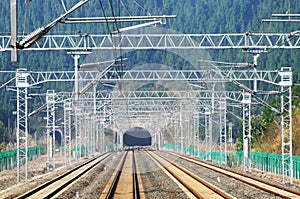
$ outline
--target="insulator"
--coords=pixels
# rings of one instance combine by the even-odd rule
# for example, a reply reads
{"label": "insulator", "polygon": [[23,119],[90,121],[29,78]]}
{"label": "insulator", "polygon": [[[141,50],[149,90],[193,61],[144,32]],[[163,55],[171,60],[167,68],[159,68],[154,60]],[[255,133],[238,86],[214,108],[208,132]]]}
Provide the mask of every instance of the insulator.
{"label": "insulator", "polygon": [[39,28],[34,31],[25,37],[19,44],[21,47],[26,48],[30,47],[34,42],[38,40],[41,36],[47,32],[46,28],[44,27],[40,27],[42,28]]}

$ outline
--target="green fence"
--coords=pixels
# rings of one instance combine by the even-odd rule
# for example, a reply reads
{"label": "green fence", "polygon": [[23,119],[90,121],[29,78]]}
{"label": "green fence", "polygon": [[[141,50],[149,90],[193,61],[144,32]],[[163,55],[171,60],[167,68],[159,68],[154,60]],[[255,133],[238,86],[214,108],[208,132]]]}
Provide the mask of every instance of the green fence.
{"label": "green fence", "polygon": [[[282,175],[281,162],[281,154],[275,154],[259,152],[251,152],[252,168],[280,175]],[[215,163],[219,163],[221,159],[221,155],[220,152],[211,152],[210,154],[202,151],[196,150],[192,147],[184,147],[184,153],[187,154],[197,157],[200,159],[207,160],[209,155],[210,156],[211,156],[210,160]],[[232,166],[233,165],[238,166],[242,166],[243,164],[243,151],[238,151],[240,152],[232,153],[227,153],[227,162],[228,166]],[[293,177],[296,179],[300,179],[300,156],[293,156]],[[182,147],[179,145],[169,144],[165,144],[164,143],[163,148],[170,149],[175,151],[180,152]]]}
{"label": "green fence", "polygon": [[[87,146],[81,145],[83,146],[75,147],[72,149],[73,153],[73,157],[77,159],[77,158],[82,157],[86,157],[89,153],[90,155],[92,151],[96,151],[96,146],[92,145],[93,146]],[[106,151],[111,151],[118,147],[119,146],[115,143],[110,143],[112,144],[107,144],[106,147]]]}
{"label": "green fence", "polygon": [[109,143],[111,144],[107,144],[105,148],[107,148],[104,150],[109,151],[113,151],[113,150],[118,148],[120,146],[116,143]]}
{"label": "green fence", "polygon": [[[9,170],[15,168],[17,165],[17,150],[10,150],[12,151],[8,151],[0,153],[0,172],[4,170]],[[84,157],[92,151],[95,151],[95,146],[82,146],[78,147],[74,147],[72,151],[73,151],[73,157],[77,158],[81,156],[82,157]],[[41,156],[41,154],[46,152],[46,147],[44,146],[38,146],[34,147],[28,148],[28,161],[30,161],[35,159],[40,156]],[[107,150],[113,150],[114,147],[115,149],[116,144],[109,144],[107,145],[106,146]],[[62,153],[64,149],[65,148],[61,147],[59,148],[55,148],[58,149]],[[26,162],[21,162],[22,165]]]}
{"label": "green fence", "polygon": [[167,144],[163,144],[163,148],[165,148],[170,149],[174,151],[181,152],[183,151],[184,154],[186,154],[197,157],[200,159],[206,160],[209,159],[209,156],[211,156],[211,161],[216,163],[220,162],[221,159],[220,154],[219,152],[205,153],[207,152],[200,151],[195,149],[194,146],[186,146],[182,147],[181,145]]}
{"label": "green fence", "polygon": [[[281,154],[275,154],[259,152],[251,152],[252,168],[258,169],[259,170],[268,172],[280,175],[282,175],[282,167],[281,169],[282,163],[282,158]],[[292,157],[293,165],[293,177],[297,179],[300,179],[300,156],[294,156]],[[242,165],[243,163],[243,151],[241,151],[236,153],[239,164]]]}
{"label": "green fence", "polygon": [[82,145],[84,146],[74,147],[73,150],[73,157],[77,158],[76,159],[80,157],[85,157],[89,154],[91,154],[91,152],[96,150],[96,146],[92,145],[93,146],[86,146]]}
{"label": "green fence", "polygon": [[[7,170],[11,169],[17,166],[17,150],[10,150],[12,151],[8,151],[0,153],[0,171]],[[28,161],[30,161],[37,158],[38,157],[44,152],[45,148],[46,147],[41,146],[38,146],[34,147],[28,148]],[[26,162],[20,162],[23,164]]]}

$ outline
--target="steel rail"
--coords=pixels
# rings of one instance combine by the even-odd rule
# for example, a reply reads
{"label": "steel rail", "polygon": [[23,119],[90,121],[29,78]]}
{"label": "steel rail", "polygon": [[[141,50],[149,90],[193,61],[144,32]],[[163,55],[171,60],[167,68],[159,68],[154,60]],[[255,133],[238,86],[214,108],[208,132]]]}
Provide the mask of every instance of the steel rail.
{"label": "steel rail", "polygon": [[[217,165],[194,158],[181,155],[180,154],[172,153],[174,155],[180,158],[206,168],[222,174],[235,179],[244,183],[262,190],[284,198],[292,198],[290,197],[296,198],[300,198],[300,192],[286,188],[286,187],[271,183],[253,176],[251,176],[241,173],[240,172],[225,168]],[[268,186],[273,187],[277,189],[277,191],[273,191],[267,188],[260,186],[261,182],[262,183]],[[256,183],[254,183],[250,182],[250,179],[254,181],[256,181]],[[283,191],[288,193],[280,193],[280,191]],[[293,194],[288,196],[289,192],[291,194]]]}
{"label": "steel rail", "polygon": [[[208,197],[209,194],[211,198],[217,198],[219,197],[229,199],[235,198],[217,187],[202,179],[189,171],[169,160],[156,153],[151,152],[147,151],[149,156],[153,158],[155,160],[161,165],[174,177],[185,187],[195,196],[198,198],[204,198]],[[182,172],[186,175],[193,179],[199,183],[197,185],[193,183],[185,181],[186,180],[182,178],[182,174],[177,174],[176,169],[175,171],[171,168],[174,167]],[[207,195],[206,195],[205,191],[198,191],[197,189],[201,187],[205,187],[213,191]],[[159,158],[160,158],[165,161],[170,165],[168,166],[164,165]]]}
{"label": "steel rail", "polygon": [[[62,181],[63,183],[59,186],[49,192],[46,193],[43,197],[49,198],[55,195],[70,184],[81,177],[96,166],[100,164],[100,163],[111,155],[111,153],[106,153],[102,155],[91,159],[61,175],[37,187],[17,197],[19,199],[23,199],[32,197],[33,195],[43,191],[48,188],[55,183]],[[81,171],[79,175],[73,176],[74,172],[79,171],[79,170],[85,168],[83,167],[88,166],[88,168]],[[92,164],[89,167],[88,164]]]}
{"label": "steel rail", "polygon": [[[127,161],[129,154],[129,150],[127,150],[117,168],[116,172],[112,176],[107,186],[109,186],[109,189],[107,193],[105,193],[107,188],[106,187],[100,197],[101,198],[111,199],[116,197],[116,192],[120,198],[125,197],[129,197],[128,195],[124,196],[122,192],[122,191],[126,194],[133,195],[131,196],[135,199],[139,199],[140,195],[138,181],[137,169],[134,154],[134,150],[132,149],[132,159],[130,163],[132,167],[132,183],[133,191],[129,193],[126,192],[126,189],[118,191],[120,185],[122,180],[123,180],[123,182],[125,177],[127,188],[130,183],[131,183],[131,179],[127,179],[126,176],[128,171],[124,171],[126,168],[126,163],[128,167],[128,163]],[[121,176],[125,174],[125,176]]]}
{"label": "steel rail", "polygon": [[136,163],[134,149],[133,152],[132,160],[133,170],[133,179],[134,195],[134,199],[139,199],[140,197],[139,184],[138,182],[137,165]]}
{"label": "steel rail", "polygon": [[122,160],[118,168],[116,169],[118,169],[117,174],[114,179],[108,193],[107,194],[106,198],[109,199],[113,198],[114,195],[117,187],[118,182],[121,176],[122,170],[124,166],[126,158],[128,154],[128,151],[126,151],[125,155],[124,155]]}

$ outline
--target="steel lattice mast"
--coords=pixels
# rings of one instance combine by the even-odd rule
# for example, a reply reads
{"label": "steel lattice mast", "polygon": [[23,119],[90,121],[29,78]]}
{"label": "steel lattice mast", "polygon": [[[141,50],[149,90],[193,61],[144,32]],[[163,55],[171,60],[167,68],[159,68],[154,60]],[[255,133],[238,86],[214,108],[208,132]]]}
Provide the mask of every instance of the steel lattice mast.
{"label": "steel lattice mast", "polygon": [[279,83],[281,87],[281,129],[282,137],[281,135],[282,145],[282,182],[285,183],[286,181],[286,177],[289,177],[289,183],[292,184],[293,182],[293,170],[292,147],[292,102],[291,97],[292,99],[292,93],[291,89],[292,85],[292,73],[291,68],[287,67],[289,68],[282,68],[280,72],[279,73],[281,77],[281,82]]}
{"label": "steel lattice mast", "polygon": [[[28,175],[28,139],[27,141],[28,133],[28,104],[27,97],[28,99],[27,90],[29,86],[29,85],[27,81],[27,77],[30,75],[23,69],[18,69],[16,73],[16,81],[17,103],[17,174],[18,182],[25,181],[27,181]],[[21,165],[24,164],[24,170],[22,171]]]}
{"label": "steel lattice mast", "polygon": [[55,97],[56,95],[54,90],[48,90],[46,95],[47,113],[47,127],[46,125],[47,133],[46,132],[47,140],[47,169],[48,171],[52,171],[55,170],[55,146],[56,146],[55,141],[55,128],[56,130],[55,123],[55,106],[56,102],[55,101]]}
{"label": "steel lattice mast", "polygon": [[220,164],[228,165],[227,164],[227,131],[226,126],[227,120],[226,113],[227,115],[226,107],[227,107],[226,103],[226,99],[222,98],[220,99],[219,100],[219,106],[220,124]]}
{"label": "steel lattice mast", "polygon": [[71,159],[72,153],[71,146],[72,136],[71,131],[72,115],[71,117],[72,109],[72,101],[68,99],[64,101],[64,144],[65,148],[64,149],[65,165],[69,165],[71,163]]}

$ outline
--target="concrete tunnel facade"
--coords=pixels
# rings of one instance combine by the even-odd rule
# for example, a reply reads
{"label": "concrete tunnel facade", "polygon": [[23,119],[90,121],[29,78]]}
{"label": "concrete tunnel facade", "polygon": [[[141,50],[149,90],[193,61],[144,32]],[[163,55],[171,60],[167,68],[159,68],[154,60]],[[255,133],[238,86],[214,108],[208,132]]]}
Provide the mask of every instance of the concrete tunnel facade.
{"label": "concrete tunnel facade", "polygon": [[135,127],[127,131],[123,134],[123,146],[151,146],[152,142],[152,137],[148,130],[145,129],[141,127]]}

